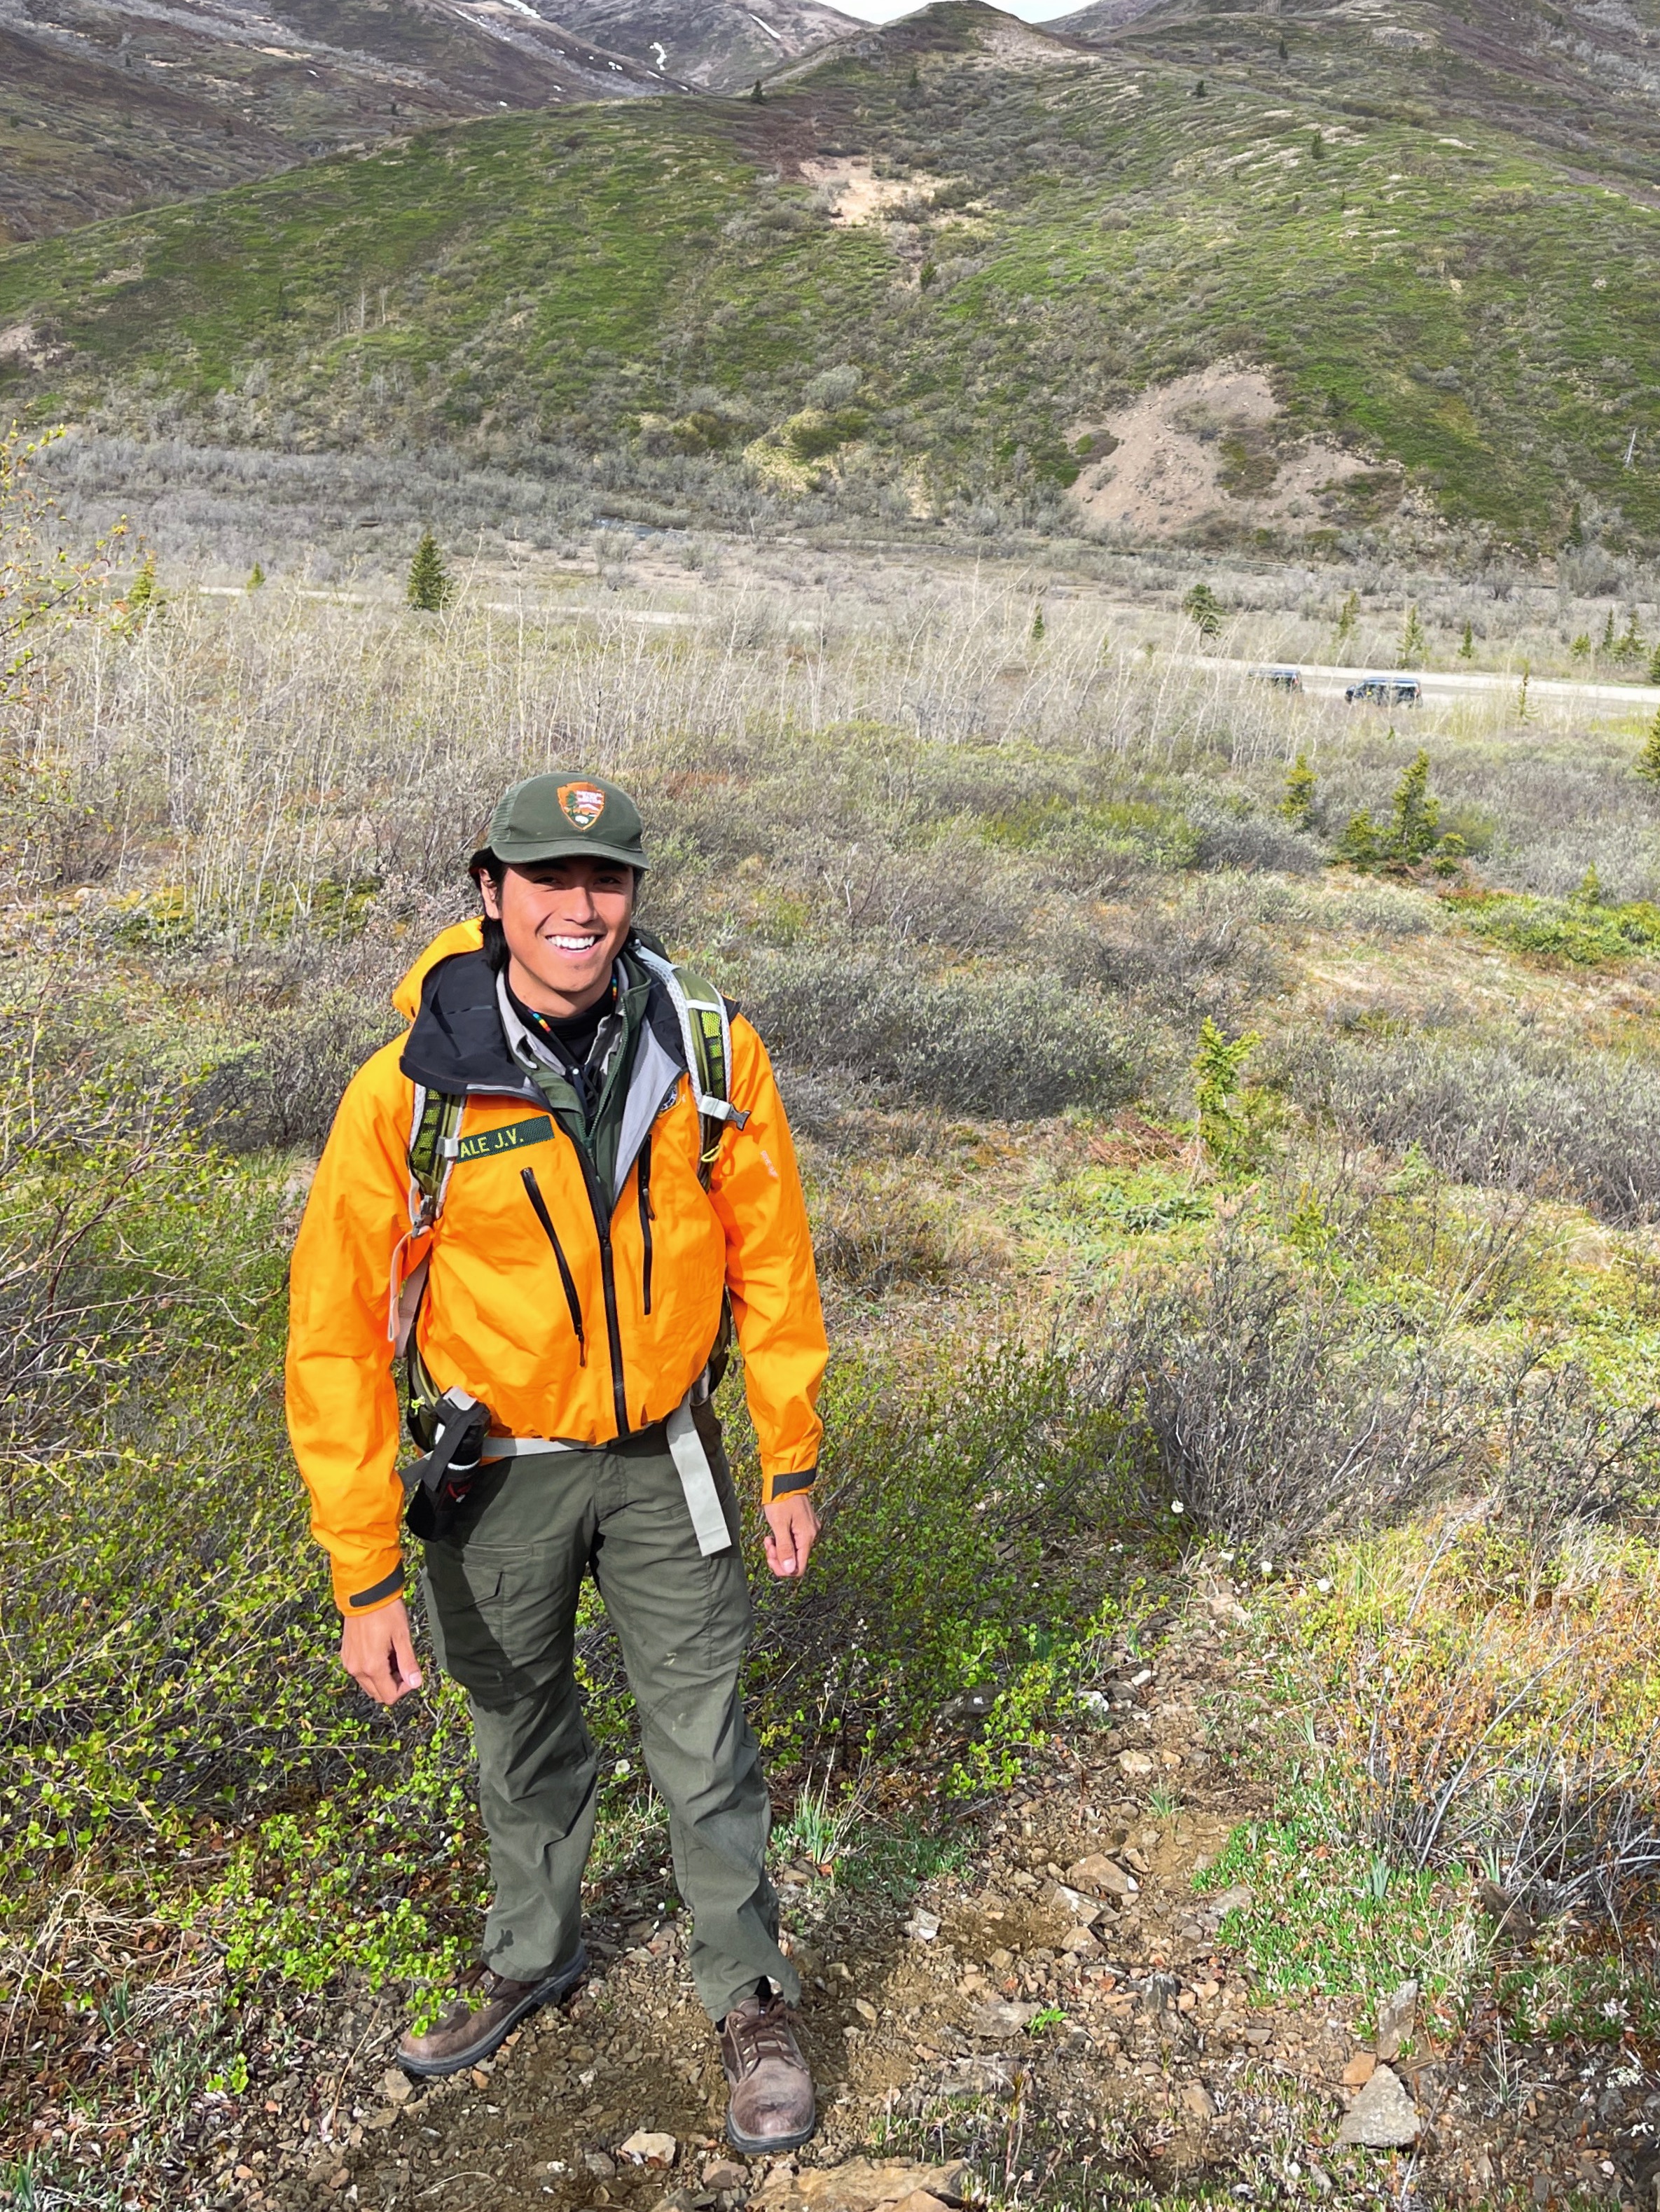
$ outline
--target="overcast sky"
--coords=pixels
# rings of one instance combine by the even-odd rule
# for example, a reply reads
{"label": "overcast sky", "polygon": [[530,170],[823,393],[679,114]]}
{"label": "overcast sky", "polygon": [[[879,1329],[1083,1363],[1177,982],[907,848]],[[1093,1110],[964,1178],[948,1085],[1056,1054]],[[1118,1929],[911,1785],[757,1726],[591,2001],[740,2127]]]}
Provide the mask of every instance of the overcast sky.
{"label": "overcast sky", "polygon": [[[867,21],[885,22],[913,11],[920,0],[830,0],[842,12]],[[993,3],[1028,21],[1042,21],[1076,11],[1086,0],[991,0]]]}

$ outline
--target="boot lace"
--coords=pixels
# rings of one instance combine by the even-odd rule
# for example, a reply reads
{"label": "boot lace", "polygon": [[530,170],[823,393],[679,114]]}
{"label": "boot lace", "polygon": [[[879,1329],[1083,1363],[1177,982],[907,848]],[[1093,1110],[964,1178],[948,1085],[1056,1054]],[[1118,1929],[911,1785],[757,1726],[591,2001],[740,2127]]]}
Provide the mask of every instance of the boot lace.
{"label": "boot lace", "polygon": [[787,2008],[779,2002],[763,2008],[744,2009],[729,2015],[727,2025],[741,2070],[747,2076],[769,2059],[777,2059],[793,2066],[801,2063],[794,2042]]}

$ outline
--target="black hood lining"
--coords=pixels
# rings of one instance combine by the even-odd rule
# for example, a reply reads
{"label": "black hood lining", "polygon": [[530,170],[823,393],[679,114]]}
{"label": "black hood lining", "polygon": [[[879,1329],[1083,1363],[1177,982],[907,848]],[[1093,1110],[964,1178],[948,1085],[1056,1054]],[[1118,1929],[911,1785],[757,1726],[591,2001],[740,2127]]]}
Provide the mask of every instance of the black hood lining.
{"label": "black hood lining", "polygon": [[[423,980],[420,1006],[399,1061],[401,1073],[425,1088],[454,1095],[490,1091],[542,1103],[540,1093],[514,1060],[503,1031],[496,995],[496,975],[483,951],[455,954],[438,963]],[[644,1022],[680,1068],[684,1068],[684,1052],[678,1019],[663,985],[653,977]]]}

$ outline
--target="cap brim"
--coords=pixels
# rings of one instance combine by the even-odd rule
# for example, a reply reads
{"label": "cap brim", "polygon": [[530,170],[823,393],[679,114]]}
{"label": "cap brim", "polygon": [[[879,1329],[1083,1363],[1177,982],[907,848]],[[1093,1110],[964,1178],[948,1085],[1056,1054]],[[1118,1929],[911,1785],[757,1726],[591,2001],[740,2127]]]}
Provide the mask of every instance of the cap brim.
{"label": "cap brim", "polygon": [[522,866],[558,859],[580,857],[609,861],[644,872],[650,865],[642,854],[581,836],[534,840],[500,841],[489,848],[507,866]]}

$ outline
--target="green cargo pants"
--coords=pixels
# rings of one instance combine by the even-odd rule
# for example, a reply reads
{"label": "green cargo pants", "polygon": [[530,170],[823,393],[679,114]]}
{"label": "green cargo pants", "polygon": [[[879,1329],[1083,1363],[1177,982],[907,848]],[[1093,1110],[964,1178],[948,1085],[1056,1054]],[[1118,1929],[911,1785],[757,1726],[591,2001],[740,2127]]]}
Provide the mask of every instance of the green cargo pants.
{"label": "green cargo pants", "polygon": [[770,1812],[757,1744],[742,1711],[739,1677],[752,1618],[732,1481],[712,1415],[699,1418],[734,1544],[712,1557],[700,1554],[679,1478],[660,1427],[605,1448],[527,1455],[485,1470],[449,1539],[426,1545],[428,1613],[440,1665],[468,1692],[479,1764],[481,1810],[489,1836],[494,1895],[483,1942],[486,1964],[512,1980],[532,1980],[567,1961],[579,1940],[581,1877],[594,1831],[598,1762],[574,1674],[575,1613],[583,1572],[592,1570],[618,1641],[638,1711],[648,1771],[668,1808],[675,1879],[695,1921],[689,1961],[699,1996],[715,2020],[769,1976],[795,2002],[799,1978],[778,1947],[778,1904],[764,1869]]}

